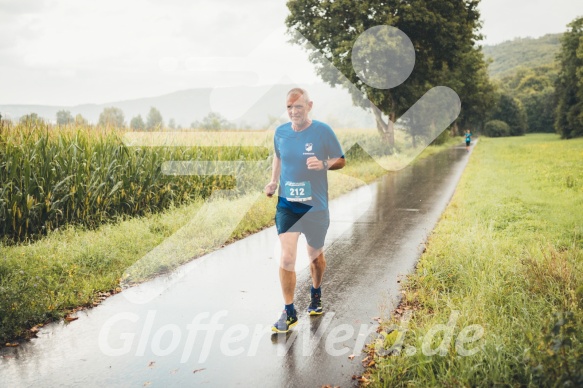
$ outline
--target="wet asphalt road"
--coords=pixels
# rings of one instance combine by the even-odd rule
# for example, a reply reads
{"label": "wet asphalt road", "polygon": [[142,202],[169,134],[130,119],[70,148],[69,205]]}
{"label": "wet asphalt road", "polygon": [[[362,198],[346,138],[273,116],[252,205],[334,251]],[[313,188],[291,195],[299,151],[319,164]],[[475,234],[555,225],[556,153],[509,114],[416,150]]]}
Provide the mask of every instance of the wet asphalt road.
{"label": "wet asphalt road", "polygon": [[361,350],[366,340],[375,336],[376,317],[389,315],[398,302],[399,278],[412,270],[423,249],[423,244],[451,197],[468,158],[465,148],[460,146],[421,161],[398,172],[389,174],[377,183],[355,190],[331,203],[331,225],[326,244],[327,269],[322,287],[325,315],[310,318],[305,312],[309,298],[310,277],[307,259],[301,246],[297,266],[296,308],[300,311],[300,324],[288,335],[271,335],[270,326],[276,320],[283,305],[278,278],[278,247],[275,227],[270,228],[189,263],[174,272],[113,296],[96,308],[79,313],[79,320],[66,324],[52,324],[40,331],[37,338],[16,348],[0,349],[0,387],[78,387],[177,387],[202,385],[216,387],[319,387],[326,384],[345,387],[355,385],[352,376],[363,373]]}

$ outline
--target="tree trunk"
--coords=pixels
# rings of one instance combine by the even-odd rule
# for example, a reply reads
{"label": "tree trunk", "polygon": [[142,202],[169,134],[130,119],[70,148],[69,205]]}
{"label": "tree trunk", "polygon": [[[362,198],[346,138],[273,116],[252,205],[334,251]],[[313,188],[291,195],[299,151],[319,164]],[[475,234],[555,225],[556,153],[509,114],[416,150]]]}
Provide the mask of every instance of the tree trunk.
{"label": "tree trunk", "polygon": [[450,132],[450,136],[453,137],[457,136],[459,132],[458,124],[457,120],[456,120],[451,127]]}
{"label": "tree trunk", "polygon": [[394,122],[395,114],[393,113],[390,114],[388,123],[385,123],[382,117],[382,112],[375,105],[371,103],[371,108],[375,116],[376,123],[378,131],[383,141],[388,142],[392,150],[394,146]]}
{"label": "tree trunk", "polygon": [[383,118],[382,117],[382,113],[375,105],[371,103],[371,107],[376,121],[377,129],[383,140],[386,140],[386,135],[388,131],[388,124],[384,122]]}
{"label": "tree trunk", "polygon": [[392,148],[393,148],[395,144],[394,125],[394,124],[396,120],[396,114],[392,111],[389,116],[388,129],[389,143]]}

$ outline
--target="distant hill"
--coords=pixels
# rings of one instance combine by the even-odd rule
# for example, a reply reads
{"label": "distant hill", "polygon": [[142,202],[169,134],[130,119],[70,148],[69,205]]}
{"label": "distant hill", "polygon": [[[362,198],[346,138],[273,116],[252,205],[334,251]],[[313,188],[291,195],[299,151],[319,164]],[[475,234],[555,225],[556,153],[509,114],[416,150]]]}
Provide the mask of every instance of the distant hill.
{"label": "distant hill", "polygon": [[500,79],[512,74],[517,68],[522,67],[534,68],[539,66],[553,64],[560,49],[560,38],[562,34],[548,34],[538,38],[518,38],[495,45],[490,46],[486,45],[482,49],[486,58],[492,60],[489,66],[489,73],[491,77]]}
{"label": "distant hill", "polygon": [[[157,108],[161,113],[166,124],[173,118],[177,125],[187,128],[196,120],[201,121],[209,112],[214,111],[224,116],[230,121],[256,129],[265,128],[277,118],[287,119],[285,113],[285,95],[289,89],[298,85],[284,84],[265,86],[217,88],[216,89],[204,88],[184,90],[156,97],[138,99],[100,104],[89,104],[73,106],[17,105],[0,105],[0,115],[15,120],[29,113],[35,113],[40,117],[52,122],[56,121],[56,113],[60,110],[69,110],[73,116],[80,114],[92,123],[96,123],[103,108],[113,106],[121,109],[124,113],[126,123],[139,114],[145,121],[151,107]],[[324,83],[309,85],[303,85],[309,92],[314,103],[313,118],[328,122],[332,127],[357,128],[373,128],[375,124],[373,114],[353,106],[350,95],[345,89],[332,88]]]}

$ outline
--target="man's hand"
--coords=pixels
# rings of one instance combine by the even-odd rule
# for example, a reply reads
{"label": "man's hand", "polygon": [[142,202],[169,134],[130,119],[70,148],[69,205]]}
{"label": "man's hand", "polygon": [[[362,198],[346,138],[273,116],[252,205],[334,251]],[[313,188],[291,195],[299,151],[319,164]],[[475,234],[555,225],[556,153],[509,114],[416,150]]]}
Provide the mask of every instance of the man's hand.
{"label": "man's hand", "polygon": [[309,157],[306,162],[307,164],[307,168],[310,170],[323,170],[324,168],[324,162],[320,160],[319,160],[314,156],[310,157]]}
{"label": "man's hand", "polygon": [[268,197],[272,197],[276,190],[278,185],[277,184],[276,182],[270,182],[264,187],[264,191],[265,193]]}

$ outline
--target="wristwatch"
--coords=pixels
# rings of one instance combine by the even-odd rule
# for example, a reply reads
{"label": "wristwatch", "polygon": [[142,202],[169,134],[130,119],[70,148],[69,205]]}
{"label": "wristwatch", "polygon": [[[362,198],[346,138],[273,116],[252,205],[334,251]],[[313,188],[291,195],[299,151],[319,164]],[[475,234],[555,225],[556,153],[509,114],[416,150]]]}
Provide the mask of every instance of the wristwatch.
{"label": "wristwatch", "polygon": [[324,169],[328,170],[326,169],[328,169],[328,164],[327,160],[324,160],[323,163]]}

